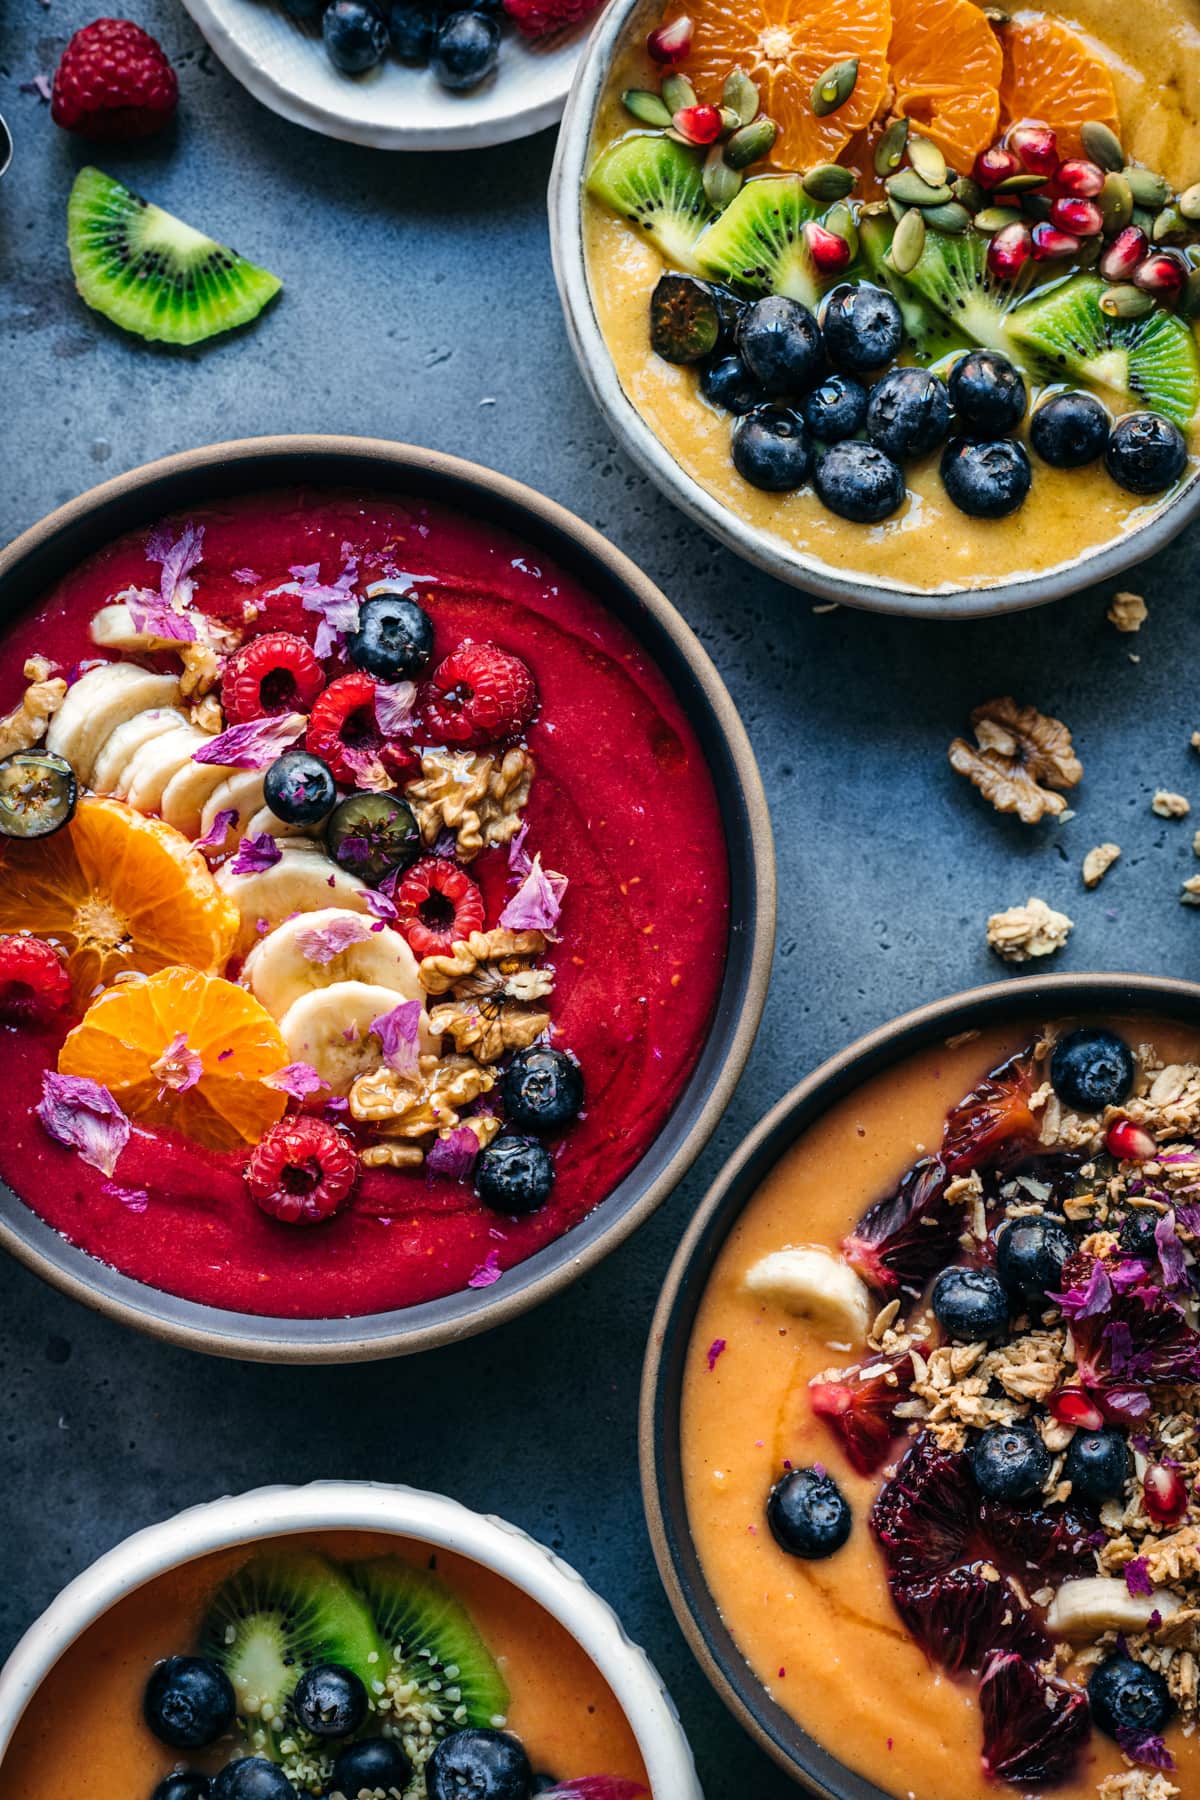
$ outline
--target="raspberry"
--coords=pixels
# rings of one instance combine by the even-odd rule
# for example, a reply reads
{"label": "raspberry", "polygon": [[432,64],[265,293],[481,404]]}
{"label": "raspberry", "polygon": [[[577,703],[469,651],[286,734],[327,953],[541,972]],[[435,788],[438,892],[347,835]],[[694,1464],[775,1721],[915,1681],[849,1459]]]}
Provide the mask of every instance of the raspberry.
{"label": "raspberry", "polygon": [[533,716],[538,696],[531,671],[524,662],[493,644],[466,640],[432,672],[425,702],[425,727],[434,741],[480,746],[518,734]]}
{"label": "raspberry", "polygon": [[601,0],[503,0],[504,9],[523,35],[530,38],[540,38],[557,29],[576,24],[598,10]]}
{"label": "raspberry", "polygon": [[177,78],[158,42],[138,25],[128,20],[101,18],[77,31],[65,49],[53,79],[51,116],[60,127],[101,141],[120,142],[145,138],[159,131],[174,114],[178,98]]}
{"label": "raspberry", "polygon": [[385,738],[375,718],[375,681],[364,672],[356,672],[333,680],[311,707],[305,747],[328,764],[338,784],[353,789],[362,785],[362,777],[375,765],[382,764],[385,771],[398,781],[409,779],[420,770],[420,760],[407,744]]}
{"label": "raspberry", "polygon": [[221,698],[229,724],[245,723],[262,717],[295,711],[308,712],[324,687],[324,674],[310,645],[301,638],[287,632],[275,631],[253,639],[232,657],[222,677]]}
{"label": "raspberry", "polygon": [[335,1214],[352,1189],[358,1173],[357,1158],[351,1141],[325,1120],[304,1116],[286,1118],[271,1129],[253,1151],[245,1172],[248,1188],[260,1208],[271,1217],[289,1224],[315,1224]]}
{"label": "raspberry", "polygon": [[30,935],[0,936],[0,1023],[21,1025],[45,1022],[64,1009],[69,998],[70,983],[65,964],[51,945]]}
{"label": "raspberry", "polygon": [[483,897],[478,887],[459,866],[445,858],[431,857],[417,862],[406,873],[393,894],[397,910],[396,929],[402,933],[417,959],[449,952],[453,944],[484,928],[485,912]]}

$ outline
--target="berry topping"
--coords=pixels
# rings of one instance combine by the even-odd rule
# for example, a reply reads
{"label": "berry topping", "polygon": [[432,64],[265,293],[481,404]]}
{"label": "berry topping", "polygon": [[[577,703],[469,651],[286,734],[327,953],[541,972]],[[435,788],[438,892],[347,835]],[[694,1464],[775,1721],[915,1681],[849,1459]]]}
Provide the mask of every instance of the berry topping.
{"label": "berry topping", "polygon": [[1178,480],[1187,465],[1187,442],[1178,426],[1161,415],[1149,412],[1127,414],[1114,426],[1106,452],[1106,466],[1112,479],[1125,490],[1138,495],[1150,495],[1164,491]]}
{"label": "berry topping", "polygon": [[924,369],[905,366],[889,370],[871,390],[866,417],[866,431],[872,444],[896,460],[918,456],[932,449],[945,438],[950,418],[950,404],[946,385],[939,377]]}
{"label": "berry topping", "polygon": [[462,1730],[445,1737],[435,1748],[424,1769],[428,1800],[466,1800],[470,1796],[478,1796],[480,1800],[526,1800],[533,1775],[525,1752],[517,1739],[503,1732],[483,1728]]}
{"label": "berry topping", "polygon": [[346,74],[361,74],[378,64],[386,51],[388,40],[387,30],[378,12],[364,0],[331,0],[325,9],[322,20],[322,34],[327,55],[336,68]]}
{"label": "berry topping", "polygon": [[655,353],[668,362],[679,364],[696,363],[731,343],[737,322],[746,307],[727,290],[685,274],[668,272],[660,278],[651,297],[650,312],[650,343]]}
{"label": "berry topping", "polygon": [[50,944],[30,935],[0,936],[0,1023],[14,1025],[43,1023],[62,1011],[70,999],[70,979],[64,962]]}
{"label": "berry topping", "polygon": [[1033,1216],[1013,1220],[1004,1226],[997,1239],[996,1265],[1000,1278],[1015,1297],[1034,1304],[1043,1301],[1048,1293],[1058,1291],[1061,1285],[1063,1266],[1075,1250],[1075,1241],[1066,1225],[1055,1218]]}
{"label": "berry topping", "polygon": [[1124,1433],[1110,1428],[1094,1431],[1078,1431],[1067,1448],[1063,1471],[1064,1475],[1072,1484],[1072,1497],[1096,1507],[1123,1494],[1132,1461]]}
{"label": "berry topping", "polygon": [[1021,166],[1015,153],[1001,145],[994,145],[983,151],[976,157],[972,172],[975,180],[986,190],[990,190],[1019,172]]}
{"label": "berry topping", "polygon": [[867,283],[836,287],[828,297],[822,314],[821,327],[825,346],[830,362],[841,371],[858,374],[882,368],[894,360],[903,343],[904,329],[899,306],[890,292]]}
{"label": "berry topping", "polygon": [[448,953],[455,943],[484,928],[485,910],[481,892],[463,869],[449,859],[430,857],[416,862],[404,875],[393,895],[398,914],[394,926],[406,939],[418,960],[427,956]]}
{"label": "berry topping", "polygon": [[1008,1293],[997,1275],[991,1269],[975,1269],[953,1266],[943,1271],[935,1283],[932,1294],[932,1308],[939,1324],[948,1337],[966,1343],[1002,1338],[1008,1330],[1010,1309]]}
{"label": "berry topping", "polygon": [[657,28],[648,35],[647,50],[652,60],[663,66],[669,66],[684,60],[690,51],[694,32],[693,21],[684,13],[667,24]]}
{"label": "berry topping", "polygon": [[786,1553],[808,1560],[817,1560],[830,1556],[844,1545],[852,1530],[853,1516],[849,1505],[832,1476],[815,1468],[794,1470],[785,1475],[772,1489],[767,1501],[766,1516],[774,1539]]}
{"label": "berry topping", "polygon": [[988,1777],[1022,1786],[1066,1781],[1086,1744],[1089,1731],[1089,1701],[1082,1692],[1047,1680],[1031,1660],[1014,1653],[1002,1653],[990,1660],[980,1687],[979,1700],[984,1739],[983,1766]]}
{"label": "berry topping", "polygon": [[871,1207],[859,1221],[853,1233],[842,1243],[842,1254],[851,1267],[873,1288],[889,1297],[905,1287],[917,1292],[955,1252],[961,1227],[958,1209],[944,1200],[950,1175],[940,1159],[930,1158],[919,1162],[904,1176],[895,1193]]}
{"label": "berry topping", "polygon": [[744,414],[763,404],[766,397],[760,385],[738,356],[730,354],[716,357],[705,362],[700,368],[700,388],[702,393],[712,404],[736,415]]}
{"label": "berry topping", "polygon": [[1025,1057],[1015,1056],[985,1077],[972,1092],[954,1106],[946,1120],[941,1154],[951,1174],[958,1175],[976,1168],[1002,1168],[1022,1159],[1037,1141],[1039,1128],[1028,1105],[1033,1091],[1033,1063]]}
{"label": "berry topping", "polygon": [[309,1116],[286,1118],[272,1128],[253,1150],[246,1171],[247,1184],[259,1207],[270,1216],[288,1224],[313,1224],[334,1215],[354,1187],[359,1165],[351,1142],[328,1122]]}
{"label": "berry topping", "polygon": [[1142,1481],[1145,1512],[1156,1524],[1173,1527],[1182,1518],[1187,1509],[1188,1501],[1187,1491],[1182,1478],[1176,1469],[1163,1463],[1154,1463],[1146,1469]]}
{"label": "berry topping", "polygon": [[[417,67],[426,67],[429,61],[439,17],[430,7],[400,3],[391,5],[388,21],[390,38],[398,59],[402,62]],[[290,0],[290,4],[305,7],[313,3],[315,11],[320,0]]]}
{"label": "berry topping", "polygon": [[906,487],[902,470],[894,459],[876,446],[848,439],[831,446],[818,465],[814,478],[815,489],[824,506],[836,515],[858,523],[877,523],[896,512],[905,499]]}
{"label": "berry topping", "polygon": [[1063,193],[1080,197],[1091,198],[1101,193],[1105,185],[1105,172],[1098,164],[1082,158],[1070,158],[1060,164],[1055,175],[1056,184]]}
{"label": "berry topping", "polygon": [[1149,1132],[1127,1119],[1115,1120],[1109,1127],[1105,1139],[1105,1146],[1109,1154],[1119,1161],[1144,1161],[1157,1155],[1157,1145]]}
{"label": "berry topping", "polygon": [[1024,416],[1027,402],[1025,379],[1011,361],[995,352],[980,348],[958,359],[951,371],[948,384],[950,400],[960,420],[965,426],[988,435],[1002,434],[1015,428]]}
{"label": "berry topping", "polygon": [[368,1696],[361,1678],[351,1670],[337,1664],[318,1664],[304,1671],[297,1682],[292,1697],[292,1707],[303,1728],[318,1738],[337,1738],[350,1736],[364,1723],[368,1709]]}
{"label": "berry topping", "polygon": [[809,1393],[813,1412],[826,1421],[842,1444],[854,1469],[864,1475],[877,1470],[887,1459],[898,1428],[894,1412],[898,1404],[910,1396],[913,1377],[912,1355],[906,1350],[892,1357],[872,1359],[869,1375],[857,1368],[832,1379],[817,1379],[810,1384]]}
{"label": "berry topping", "polygon": [[288,632],[271,632],[251,640],[230,659],[221,682],[221,699],[229,725],[249,722],[264,717],[309,711],[325,684],[322,669],[310,645],[303,639]]}
{"label": "berry topping", "polygon": [[1080,1028],[1058,1040],[1051,1056],[1049,1074],[1054,1093],[1066,1106],[1080,1113],[1098,1113],[1108,1107],[1120,1105],[1131,1091],[1136,1072],[1134,1056],[1127,1043],[1114,1033],[1102,1028]]}
{"label": "berry topping", "polygon": [[537,692],[531,671],[522,660],[491,643],[466,640],[432,672],[426,707],[425,729],[436,742],[481,746],[520,734],[531,720],[537,704]]}
{"label": "berry topping", "polygon": [[408,593],[375,587],[360,604],[358,629],[346,637],[347,652],[356,667],[385,682],[413,677],[423,670],[431,660],[434,646],[434,627],[429,615]]}
{"label": "berry topping", "polygon": [[906,1453],[894,1477],[883,1485],[871,1510],[870,1524],[883,1552],[891,1581],[902,1585],[946,1571],[961,1560],[975,1522],[978,1502],[966,1477],[965,1453],[940,1450],[929,1435],[922,1433]]}
{"label": "berry topping", "polygon": [[354,794],[340,802],[331,816],[327,830],[327,843],[330,854],[340,866],[369,883],[377,884],[394,871],[404,869],[416,861],[421,849],[420,832],[410,807],[403,799],[383,793]]}
{"label": "berry topping", "polygon": [[458,11],[450,13],[437,32],[430,60],[433,73],[442,86],[451,91],[464,92],[477,86],[496,68],[500,46],[500,28],[498,22],[479,11]]}
{"label": "berry topping", "polygon": [[1142,1207],[1131,1210],[1122,1222],[1119,1233],[1119,1245],[1121,1250],[1132,1256],[1150,1260],[1154,1259],[1157,1253],[1156,1231],[1160,1214],[1149,1208]]}
{"label": "berry topping", "polygon": [[210,1800],[211,1784],[208,1776],[194,1771],[179,1771],[164,1778],[154,1789],[150,1800]]}
{"label": "berry topping", "polygon": [[970,1466],[977,1486],[985,1497],[1011,1503],[1030,1498],[1040,1491],[1052,1467],[1052,1459],[1037,1431],[1028,1425],[994,1425],[983,1431],[970,1453]]}
{"label": "berry topping", "polygon": [[1095,1522],[1075,1507],[1013,1505],[1004,1501],[984,1498],[979,1505],[978,1523],[987,1545],[997,1558],[1008,1562],[1022,1578],[1034,1570],[1040,1577],[1091,1574],[1096,1566],[1092,1542]]}
{"label": "berry topping", "polygon": [[980,1669],[993,1651],[1019,1649],[1025,1654],[1044,1655],[1047,1644],[1022,1605],[1010,1581],[985,1574],[979,1565],[966,1565],[895,1590],[893,1597],[900,1615],[915,1639],[923,1646],[931,1660],[952,1674]]}
{"label": "berry topping", "polygon": [[341,1750],[334,1762],[330,1784],[330,1792],[356,1796],[364,1790],[370,1793],[394,1790],[404,1793],[412,1778],[412,1765],[400,1744],[395,1739],[375,1737],[363,1739]]}
{"label": "berry topping", "polygon": [[517,1053],[502,1076],[500,1091],[508,1121],[531,1131],[553,1130],[566,1126],[577,1117],[583,1105],[584,1093],[582,1075],[577,1061],[565,1052],[535,1046]]}
{"label": "berry topping", "polygon": [[1077,256],[1082,247],[1082,240],[1074,234],[1063,230],[1048,221],[1042,221],[1034,225],[1032,232],[1032,253],[1036,261],[1055,261]]}
{"label": "berry topping", "polygon": [[826,366],[821,332],[811,312],[799,302],[781,295],[769,295],[749,305],[739,321],[736,334],[737,351],[767,394],[774,396],[800,396],[820,381]]}
{"label": "berry topping", "polygon": [[73,770],[62,757],[49,751],[29,750],[18,752],[0,761],[0,837],[27,839],[45,838],[60,830],[74,816],[78,795],[78,785]]}
{"label": "berry topping", "polygon": [[1150,256],[1134,272],[1133,283],[1139,290],[1169,303],[1177,299],[1188,280],[1192,267],[1179,253],[1167,251]]}
{"label": "berry topping", "polygon": [[707,103],[681,108],[673,115],[672,125],[687,142],[701,147],[714,144],[724,128],[720,109]]}
{"label": "berry topping", "polygon": [[1130,280],[1149,253],[1150,243],[1146,235],[1139,227],[1130,225],[1118,233],[1104,251],[1099,262],[1100,273],[1109,281],[1122,282]]}
{"label": "berry topping", "polygon": [[1104,227],[1103,214],[1095,202],[1087,198],[1064,196],[1055,200],[1051,206],[1051,222],[1061,230],[1078,238],[1100,237]]}
{"label": "berry topping", "polygon": [[1033,241],[1031,229],[1025,221],[1017,221],[1012,224],[1003,226],[990,240],[987,253],[987,267],[990,274],[999,281],[1014,281],[1033,255]]}
{"label": "berry topping", "polygon": [[1032,417],[1030,425],[1030,441],[1036,454],[1051,467],[1073,469],[1093,463],[1104,453],[1110,426],[1109,416],[1103,405],[1092,396],[1077,392],[1067,392],[1053,397],[1039,405]]}
{"label": "berry topping", "polygon": [[1056,134],[1049,126],[1036,121],[1028,121],[1014,126],[1007,134],[1006,147],[1013,152],[1026,172],[1048,178],[1056,173],[1059,163]]}
{"label": "berry topping", "polygon": [[1060,1422],[1087,1431],[1099,1431],[1104,1423],[1103,1415],[1090,1397],[1081,1389],[1074,1387],[1065,1387],[1050,1395],[1046,1404],[1052,1416]]}
{"label": "berry topping", "polygon": [[1125,1654],[1115,1654],[1095,1668],[1087,1685],[1093,1720],[1098,1728],[1112,1738],[1124,1730],[1142,1735],[1159,1732],[1169,1719],[1174,1709],[1167,1682],[1160,1674]]}
{"label": "berry topping", "polygon": [[978,443],[961,438],[951,438],[941,458],[940,473],[947,496],[960,511],[971,517],[998,519],[1010,515],[1024,503],[1031,485],[1032,472],[1027,453],[1019,442],[1009,439]]}
{"label": "berry topping", "polygon": [[145,138],[159,131],[173,115],[178,101],[178,80],[158,42],[138,25],[128,20],[101,18],[77,31],[66,46],[53,79],[50,115],[58,126],[99,141],[122,142]]}
{"label": "berry topping", "polygon": [[268,807],[275,816],[288,823],[307,825],[319,823],[328,816],[336,803],[337,793],[332,772],[324,761],[306,751],[292,750],[282,754],[269,766],[264,777],[264,796]]}
{"label": "berry topping", "polygon": [[856,380],[844,374],[832,374],[804,398],[801,408],[802,415],[811,434],[822,442],[831,444],[853,437],[861,428],[865,417],[867,402],[866,389]]}
{"label": "berry topping", "polygon": [[264,1758],[254,1757],[240,1759],[226,1764],[213,1779],[212,1800],[299,1800],[296,1790],[281,1768]]}
{"label": "berry topping", "polygon": [[[588,17],[596,10],[599,0],[504,0],[504,10],[525,37],[538,38],[558,29],[573,25]],[[655,36],[664,37],[679,24],[687,24],[686,20],[676,22]],[[660,60],[672,61],[676,59],[668,57]]]}
{"label": "berry topping", "polygon": [[376,687],[371,675],[358,671],[333,680],[312,705],[305,741],[308,750],[328,764],[338,785],[351,788],[373,784],[386,786],[391,778],[405,779],[419,771],[419,760],[409,746],[386,738],[377,721],[375,707]]}
{"label": "berry topping", "polygon": [[790,492],[803,485],[811,465],[811,450],[803,418],[795,411],[767,404],[757,407],[737,420],[732,433],[732,458],[738,473],[754,487],[770,492]]}
{"label": "berry topping", "polygon": [[204,1748],[223,1735],[232,1725],[236,1709],[236,1697],[228,1676],[216,1663],[196,1656],[175,1656],[155,1665],[144,1692],[143,1713],[150,1731],[163,1743],[178,1749]]}
{"label": "berry topping", "polygon": [[523,1215],[537,1210],[549,1200],[554,1185],[555,1175],[553,1162],[545,1147],[533,1138],[504,1134],[481,1152],[475,1169],[475,1191],[484,1205],[506,1215]]}

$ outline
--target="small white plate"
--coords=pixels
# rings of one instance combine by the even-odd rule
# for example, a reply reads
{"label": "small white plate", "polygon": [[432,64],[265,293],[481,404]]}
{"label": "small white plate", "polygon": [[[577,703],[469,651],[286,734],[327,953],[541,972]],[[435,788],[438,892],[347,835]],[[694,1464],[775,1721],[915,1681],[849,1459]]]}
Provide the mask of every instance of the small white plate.
{"label": "small white plate", "polygon": [[275,0],[184,0],[185,6],[214,52],[234,77],[267,107],[293,122],[333,137],[378,149],[413,150],[482,148],[527,136],[559,121],[590,24],[530,44],[512,26],[505,29],[497,72],[473,92],[455,95],[440,86],[430,71],[406,67],[390,54],[375,69],[360,77],[341,74],[327,58],[319,33],[293,21]]}

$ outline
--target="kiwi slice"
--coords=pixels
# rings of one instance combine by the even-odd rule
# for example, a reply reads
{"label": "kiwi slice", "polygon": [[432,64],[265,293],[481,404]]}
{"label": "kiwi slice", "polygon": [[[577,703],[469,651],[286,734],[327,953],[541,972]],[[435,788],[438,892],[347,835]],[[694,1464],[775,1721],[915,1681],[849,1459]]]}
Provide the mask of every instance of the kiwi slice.
{"label": "kiwi slice", "polygon": [[800,174],[758,177],[748,182],[698,242],[695,256],[702,273],[756,296],[770,293],[784,295],[813,309],[826,284],[815,266],[803,230],[804,223],[818,219],[828,208],[806,193]]}
{"label": "kiwi slice", "polygon": [[899,305],[905,329],[907,346],[915,361],[927,366],[955,357],[971,347],[971,341],[905,283],[886,258],[895,230],[895,222],[889,214],[864,214],[859,221],[859,252],[844,278],[848,281],[866,280],[887,287]]}
{"label": "kiwi slice", "polygon": [[1145,406],[1187,428],[1200,405],[1200,365],[1194,333],[1187,323],[1159,308],[1136,320],[1111,318],[1098,305],[1105,285],[1095,276],[1079,275],[1028,301],[1013,314],[1008,327],[1013,340],[1036,353],[1050,372],[1067,375],[1114,397],[1119,404]]}
{"label": "kiwi slice", "polygon": [[1028,290],[1028,281],[996,281],[987,268],[988,237],[972,231],[956,236],[929,231],[924,250],[912,270],[896,277],[902,286],[942,316],[969,342],[1014,355],[1008,332],[1008,315]]}
{"label": "kiwi slice", "polygon": [[348,1576],[372,1612],[376,1630],[385,1647],[385,1688],[395,1701],[396,1718],[432,1726],[435,1737],[464,1728],[493,1726],[508,1713],[510,1694],[496,1662],[465,1607],[433,1571],[412,1566],[396,1558],[386,1557],[348,1567]]}
{"label": "kiwi slice", "polygon": [[702,230],[716,216],[703,187],[701,154],[661,134],[633,133],[617,142],[602,154],[593,167],[586,183],[589,192],[613,211],[650,235],[664,260],[695,273],[694,245]]}
{"label": "kiwi slice", "polygon": [[254,319],[281,287],[280,280],[156,206],[149,203],[94,167],[83,167],[74,181],[68,205],[68,249],[78,289],[85,302],[116,324],[144,338],[179,345],[194,344]]}

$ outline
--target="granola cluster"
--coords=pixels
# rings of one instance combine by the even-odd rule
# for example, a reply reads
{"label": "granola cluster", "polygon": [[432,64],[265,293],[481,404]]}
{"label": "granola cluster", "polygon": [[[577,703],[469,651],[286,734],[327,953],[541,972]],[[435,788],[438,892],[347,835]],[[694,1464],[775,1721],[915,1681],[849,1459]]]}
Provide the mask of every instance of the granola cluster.
{"label": "granola cluster", "polygon": [[29,685],[17,707],[0,719],[0,759],[32,748],[44,739],[50,720],[61,705],[67,691],[67,681],[53,673],[56,666],[42,656],[34,655],[26,661],[23,672]]}

